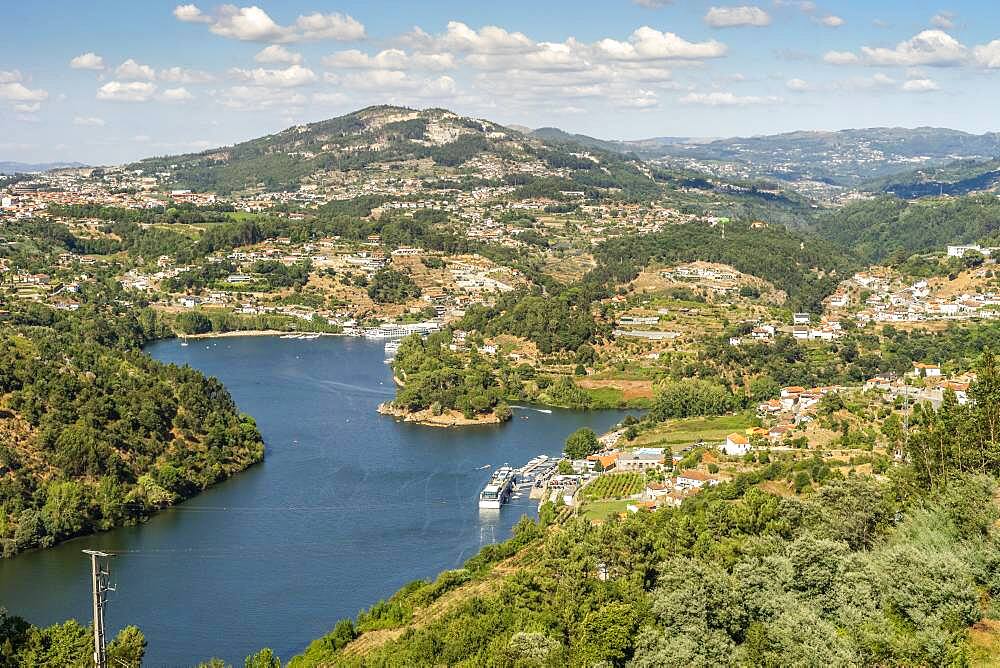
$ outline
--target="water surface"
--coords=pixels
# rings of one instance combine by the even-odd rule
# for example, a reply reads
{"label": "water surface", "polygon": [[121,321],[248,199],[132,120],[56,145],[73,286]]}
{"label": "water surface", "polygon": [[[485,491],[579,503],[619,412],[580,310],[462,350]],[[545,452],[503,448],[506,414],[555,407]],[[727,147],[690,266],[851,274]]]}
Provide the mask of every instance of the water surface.
{"label": "water surface", "polygon": [[190,365],[223,381],[242,410],[256,418],[268,448],[265,462],[142,524],[72,541],[0,562],[0,605],[40,625],[73,618],[90,623],[89,563],[79,551],[89,547],[118,553],[112,568],[118,590],[111,595],[106,622],[112,633],[128,623],[141,626],[148,640],[147,665],[191,665],[215,655],[240,666],[245,655],[267,645],[286,660],[329,630],[338,619],[352,616],[416,578],[433,578],[442,570],[458,567],[484,544],[506,539],[521,514],[535,515],[535,503],[523,498],[489,515],[479,514],[476,499],[492,468],[507,462],[519,467],[537,454],[557,455],[567,435],[583,425],[602,432],[624,416],[618,411],[591,412],[515,410],[515,419],[506,425],[447,430],[398,423],[375,412],[377,404],[392,397],[392,385],[381,344],[354,338],[324,337],[310,342],[270,337],[245,337],[195,341],[185,347],[175,340],[153,344],[148,352],[161,361]]}

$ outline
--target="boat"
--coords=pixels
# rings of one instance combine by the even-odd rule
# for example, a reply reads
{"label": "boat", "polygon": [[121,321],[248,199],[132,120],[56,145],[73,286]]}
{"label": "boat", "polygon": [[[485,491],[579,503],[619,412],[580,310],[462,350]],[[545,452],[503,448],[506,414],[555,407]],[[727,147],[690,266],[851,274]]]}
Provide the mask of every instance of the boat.
{"label": "boat", "polygon": [[505,465],[494,472],[489,482],[480,493],[479,504],[479,509],[499,509],[510,499],[514,486],[517,481],[515,471],[509,465]]}
{"label": "boat", "polygon": [[307,340],[314,340],[320,337],[320,333],[313,333],[309,334],[304,334],[299,337],[300,339]]}
{"label": "boat", "polygon": [[291,333],[289,334],[285,334],[278,338],[285,339],[293,339],[298,337],[298,334]]}
{"label": "boat", "polygon": [[188,346],[189,344],[187,340],[183,338],[180,345],[183,346]]}

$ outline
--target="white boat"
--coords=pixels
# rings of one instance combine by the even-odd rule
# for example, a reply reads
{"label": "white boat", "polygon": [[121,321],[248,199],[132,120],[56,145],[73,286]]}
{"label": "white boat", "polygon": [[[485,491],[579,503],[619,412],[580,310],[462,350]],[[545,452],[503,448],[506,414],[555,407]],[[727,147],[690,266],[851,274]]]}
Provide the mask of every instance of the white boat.
{"label": "white boat", "polygon": [[320,333],[313,333],[309,334],[304,334],[298,338],[305,340],[314,340],[320,337]]}
{"label": "white boat", "polygon": [[187,340],[183,338],[180,345],[183,346],[188,346],[189,344]]}
{"label": "white boat", "polygon": [[298,338],[298,334],[285,334],[278,338],[285,339],[291,339]]}
{"label": "white boat", "polygon": [[516,472],[509,466],[505,465],[495,471],[489,482],[480,493],[479,504],[479,509],[500,509],[509,499],[516,481]]}

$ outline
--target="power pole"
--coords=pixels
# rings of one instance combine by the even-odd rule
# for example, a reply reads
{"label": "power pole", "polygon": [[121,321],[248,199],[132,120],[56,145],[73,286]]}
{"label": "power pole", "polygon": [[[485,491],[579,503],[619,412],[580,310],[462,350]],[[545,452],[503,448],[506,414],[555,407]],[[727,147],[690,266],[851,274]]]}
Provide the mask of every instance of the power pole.
{"label": "power pole", "polygon": [[89,555],[91,560],[91,570],[93,605],[94,661],[96,668],[108,668],[107,660],[104,618],[104,609],[107,602],[106,593],[115,589],[109,585],[110,571],[108,561],[113,555],[99,551],[91,550],[83,550],[84,553]]}

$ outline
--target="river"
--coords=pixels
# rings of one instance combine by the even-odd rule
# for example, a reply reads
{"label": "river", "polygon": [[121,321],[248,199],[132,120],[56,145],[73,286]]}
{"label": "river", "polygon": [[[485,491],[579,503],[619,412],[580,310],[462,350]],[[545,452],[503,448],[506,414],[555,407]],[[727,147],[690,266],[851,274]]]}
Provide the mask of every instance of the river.
{"label": "river", "polygon": [[111,576],[118,589],[110,595],[106,621],[111,636],[127,623],[141,627],[149,642],[146,666],[189,666],[214,656],[240,666],[246,655],[266,645],[286,660],[343,618],[350,617],[414,579],[431,579],[442,570],[458,567],[484,544],[506,539],[521,514],[535,515],[535,502],[515,501],[490,515],[479,514],[476,496],[493,468],[506,462],[518,467],[537,454],[557,455],[568,433],[587,425],[601,434],[625,415],[617,411],[586,412],[515,409],[512,423],[452,430],[403,424],[375,413],[376,406],[393,395],[391,376],[380,343],[345,337],[324,337],[311,341],[259,336],[155,343],[147,351],[160,361],[190,365],[223,381],[242,410],[255,417],[268,447],[265,462],[140,525],[90,536],[0,562],[0,606],[44,626],[73,617],[86,624],[90,619],[89,563],[80,550],[89,548],[115,552]]}

